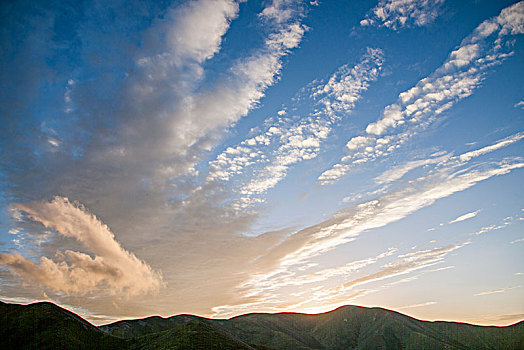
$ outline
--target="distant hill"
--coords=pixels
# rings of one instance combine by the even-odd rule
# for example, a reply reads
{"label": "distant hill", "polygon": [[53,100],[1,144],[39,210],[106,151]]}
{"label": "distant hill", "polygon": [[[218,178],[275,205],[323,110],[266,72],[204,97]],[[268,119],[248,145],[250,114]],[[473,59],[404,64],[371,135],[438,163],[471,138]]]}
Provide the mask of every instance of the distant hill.
{"label": "distant hill", "polygon": [[393,311],[379,308],[367,308],[355,306],[345,306],[327,313],[312,315],[293,313],[265,314],[261,313],[243,315],[227,320],[213,320],[191,315],[179,315],[167,318],[153,317],[143,319],[121,321],[98,327],[92,325],[78,316],[51,303],[38,303],[25,306],[13,304],[0,303],[0,349],[194,349],[387,349],[524,349],[524,321],[508,327],[487,327],[451,322],[433,322],[421,321]]}

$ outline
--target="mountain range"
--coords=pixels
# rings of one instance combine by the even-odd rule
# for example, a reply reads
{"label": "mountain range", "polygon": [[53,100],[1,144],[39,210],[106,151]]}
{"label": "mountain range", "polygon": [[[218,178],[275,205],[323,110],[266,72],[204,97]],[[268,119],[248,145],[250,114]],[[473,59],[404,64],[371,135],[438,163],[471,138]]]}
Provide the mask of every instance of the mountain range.
{"label": "mountain range", "polygon": [[432,322],[418,320],[394,311],[380,308],[368,308],[356,306],[344,306],[330,312],[319,314],[281,313],[275,314],[255,313],[238,316],[230,319],[209,319],[192,315],[180,315],[164,318],[156,316],[134,320],[125,320],[97,327],[75,314],[52,303],[43,302],[26,305],[11,304],[0,302],[0,349],[205,349],[425,349],[524,349],[524,321],[506,327],[482,326],[452,322]]}

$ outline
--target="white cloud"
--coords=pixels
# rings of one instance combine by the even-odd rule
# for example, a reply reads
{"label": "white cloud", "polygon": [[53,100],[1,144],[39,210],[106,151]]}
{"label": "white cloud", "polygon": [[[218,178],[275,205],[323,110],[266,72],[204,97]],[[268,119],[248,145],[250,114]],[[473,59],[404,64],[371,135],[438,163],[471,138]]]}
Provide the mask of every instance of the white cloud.
{"label": "white cloud", "polygon": [[[163,19],[158,19],[150,30],[151,34],[147,38],[166,37],[166,42],[151,38],[136,63],[136,69],[128,78],[124,115],[126,119],[122,126],[120,144],[107,151],[108,158],[120,163],[132,158],[128,166],[139,168],[142,173],[147,169],[154,174],[145,174],[141,177],[151,177],[155,183],[169,186],[175,176],[195,174],[194,167],[201,154],[216,144],[221,134],[258,104],[268,87],[275,83],[282,67],[282,57],[298,46],[307,28],[292,18],[282,23],[265,23],[266,38],[261,46],[242,56],[214,83],[204,87],[200,86],[206,73],[204,63],[220,51],[223,37],[238,14],[238,2],[230,0],[192,1],[170,10]],[[125,152],[113,152],[120,148]]]}
{"label": "white cloud", "polygon": [[259,196],[275,186],[285,177],[290,166],[302,161],[314,158],[318,155],[322,143],[329,135],[335,122],[339,120],[341,115],[350,112],[356,102],[372,81],[377,80],[383,61],[383,54],[381,50],[369,48],[358,64],[351,68],[346,65],[339,68],[326,83],[313,88],[312,98],[316,100],[322,107],[321,113],[313,113],[309,116],[299,120],[285,117],[285,113],[278,112],[279,117],[276,123],[270,123],[264,132],[243,141],[236,147],[227,149],[210,163],[210,173],[207,181],[217,180],[228,181],[237,176],[245,174],[249,167],[260,167],[254,168],[250,179],[236,191],[240,192],[239,210],[260,202]]}
{"label": "white cloud", "polygon": [[173,55],[177,65],[187,60],[194,61],[201,63],[212,57],[219,51],[223,35],[228,31],[231,20],[237,17],[239,9],[237,1],[229,0],[198,0],[189,2],[177,9],[170,12],[168,15],[174,24],[168,31],[166,37],[168,46],[173,50]]}
{"label": "white cloud", "polygon": [[449,224],[453,224],[454,223],[463,221],[474,217],[477,216],[478,213],[480,213],[480,210],[478,210],[476,211],[464,214],[449,222]]}
{"label": "white cloud", "polygon": [[363,26],[375,25],[387,27],[394,30],[404,27],[415,26],[423,26],[432,22],[438,15],[440,8],[445,0],[380,0],[378,4],[374,7],[360,23]]}
{"label": "white cloud", "polygon": [[92,252],[94,257],[85,253],[68,250],[56,253],[56,261],[42,256],[38,265],[18,253],[10,254],[0,254],[0,263],[5,265],[14,272],[31,281],[37,281],[57,292],[80,295],[92,294],[101,290],[111,295],[119,295],[130,296],[150,293],[158,290],[163,284],[161,275],[144,262],[123,248],[115,239],[113,234],[106,225],[80,205],[71,202],[66,198],[56,197],[50,202],[33,202],[15,205],[17,209],[25,213],[32,221],[40,223],[46,228],[53,229],[62,236],[74,238]]}
{"label": "white cloud", "polygon": [[346,164],[335,164],[332,168],[325,171],[319,176],[318,180],[321,185],[325,185],[328,184],[333,183],[339,179],[343,176],[350,170],[351,166]]}
{"label": "white cloud", "polygon": [[[333,183],[350,170],[349,162],[357,163],[366,162],[390,154],[421,131],[426,129],[446,110],[450,108],[459,101],[471,95],[481,84],[489,68],[500,63],[513,53],[507,51],[507,47],[511,45],[509,35],[521,33],[523,24],[524,2],[520,2],[502,10],[499,16],[485,21],[474,30],[472,34],[465,38],[457,49],[452,52],[442,66],[429,76],[419,81],[416,86],[400,94],[397,102],[386,107],[380,119],[367,125],[365,129],[366,135],[353,137],[348,143],[351,147],[346,149],[348,154],[341,159],[341,163],[335,165],[319,176],[319,183],[323,185]],[[497,28],[488,35],[485,29],[491,25]],[[366,145],[359,145],[356,141],[363,137],[366,141]],[[332,171],[334,167],[339,167],[339,171]]]}
{"label": "white cloud", "polygon": [[377,48],[368,48],[366,53],[358,65],[350,68],[348,65],[341,66],[330,78],[327,83],[319,86],[313,90],[312,97],[320,100],[320,103],[324,105],[324,113],[332,116],[337,113],[347,113],[355,106],[355,102],[359,100],[363,92],[365,92],[369,86],[370,82],[375,81],[378,77],[384,62],[384,54],[382,50]]}
{"label": "white cloud", "polygon": [[517,239],[510,242],[510,244],[518,243],[520,242],[524,242],[524,238],[519,238],[521,239]]}
{"label": "white cloud", "polygon": [[271,4],[262,11],[259,16],[264,19],[270,21],[274,21],[278,23],[282,23],[287,21],[292,18],[300,14],[302,10],[300,0],[273,0]]}
{"label": "white cloud", "polygon": [[349,150],[355,150],[361,148],[363,148],[370,145],[374,145],[375,143],[375,139],[370,137],[360,136],[359,136],[352,139],[346,144],[346,148]]}

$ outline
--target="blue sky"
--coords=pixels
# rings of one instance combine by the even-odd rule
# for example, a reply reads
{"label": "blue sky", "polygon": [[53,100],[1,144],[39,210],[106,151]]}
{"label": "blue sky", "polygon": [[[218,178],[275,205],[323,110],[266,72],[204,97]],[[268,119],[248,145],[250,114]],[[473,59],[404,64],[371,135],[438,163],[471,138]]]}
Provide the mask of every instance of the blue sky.
{"label": "blue sky", "polygon": [[524,2],[471,0],[271,1],[197,0],[192,1],[6,2],[1,5],[0,101],[1,137],[0,299],[10,302],[54,301],[98,323],[125,318],[190,313],[213,317],[228,317],[248,312],[323,312],[345,304],[386,307],[423,319],[502,325],[524,320],[523,191],[524,90],[521,83],[524,64]]}

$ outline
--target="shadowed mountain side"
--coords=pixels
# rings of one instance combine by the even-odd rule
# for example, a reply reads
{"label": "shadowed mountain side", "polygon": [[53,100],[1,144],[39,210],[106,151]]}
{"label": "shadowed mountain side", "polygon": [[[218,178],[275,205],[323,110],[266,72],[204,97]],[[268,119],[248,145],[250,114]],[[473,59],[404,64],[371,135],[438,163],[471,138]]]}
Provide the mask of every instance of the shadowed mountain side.
{"label": "shadowed mountain side", "polygon": [[132,338],[130,344],[130,349],[186,349],[190,350],[209,349],[214,349],[218,350],[225,349],[246,350],[269,349],[263,346],[251,346],[235,338],[230,334],[213,326],[209,321],[196,319],[191,320],[186,323],[177,325],[173,328],[162,332],[149,334],[136,338]]}
{"label": "shadowed mountain side", "polygon": [[243,315],[227,320],[213,320],[191,315],[179,315],[168,318],[152,317],[143,319],[120,321],[97,328],[80,317],[51,303],[44,302],[26,305],[0,303],[0,349],[195,349],[256,349],[260,350],[279,349],[524,349],[524,322],[505,327],[487,327],[451,322],[435,322],[421,321],[396,312],[379,308],[368,308],[353,306],[345,306],[323,314],[312,315],[293,313],[267,314],[260,313]]}
{"label": "shadowed mountain side", "polygon": [[[179,316],[175,322],[170,322],[169,330],[159,331],[155,326],[155,321],[161,317],[152,317],[142,320],[132,321],[148,330],[143,336],[117,337],[104,332],[77,315],[49,302],[43,302],[27,305],[9,304],[0,302],[0,349],[95,349],[99,350],[170,349],[206,350],[210,349],[263,350],[267,347],[253,347],[235,338],[223,330],[213,326],[208,320],[194,316],[186,315]],[[131,329],[125,323],[117,322],[122,329]]]}
{"label": "shadowed mountain side", "polygon": [[146,334],[152,330],[166,330],[175,325],[197,319],[209,322],[217,329],[222,329],[236,338],[254,346],[264,346],[277,349],[412,349],[524,349],[524,322],[506,327],[487,327],[451,322],[433,322],[421,321],[393,311],[379,308],[367,308],[355,306],[345,306],[324,314],[312,315],[292,313],[268,314],[247,314],[227,320],[211,320],[188,315],[179,315],[164,319],[159,317],[137,320],[122,321],[99,327],[111,334],[127,337],[140,336]]}
{"label": "shadowed mountain side", "polygon": [[253,314],[240,316],[227,321],[220,321],[224,327],[237,337],[254,344],[261,343],[270,347],[281,348],[281,342],[285,339],[289,342],[292,338],[298,345],[292,348],[313,349],[431,349],[447,348],[452,349],[524,349],[524,322],[508,327],[485,327],[449,322],[430,322],[417,320],[405,315],[392,311],[379,308],[366,308],[354,306],[344,306],[328,313],[313,315],[286,313],[272,315],[266,314]]}
{"label": "shadowed mountain side", "polygon": [[178,315],[167,318],[163,318],[159,316],[154,316],[142,319],[132,320],[124,320],[97,327],[101,330],[111,335],[123,338],[134,338],[153,333],[156,333],[169,330],[179,325],[187,323],[196,320],[207,320],[207,319],[192,315]]}
{"label": "shadowed mountain side", "polygon": [[73,313],[49,302],[43,302],[27,305],[7,304],[0,301],[0,349],[126,349],[128,341],[106,334],[90,323]]}

